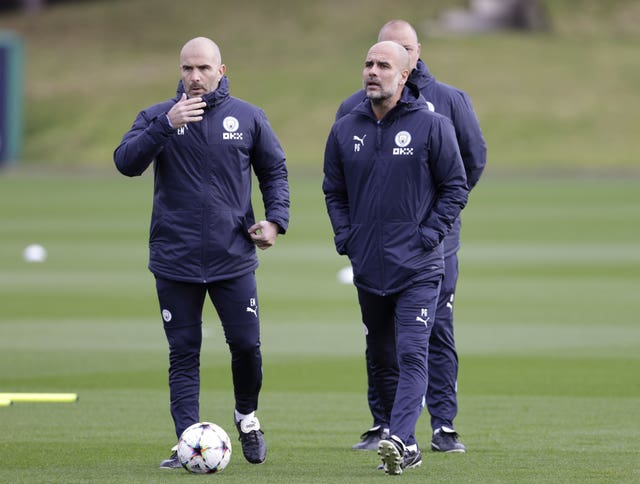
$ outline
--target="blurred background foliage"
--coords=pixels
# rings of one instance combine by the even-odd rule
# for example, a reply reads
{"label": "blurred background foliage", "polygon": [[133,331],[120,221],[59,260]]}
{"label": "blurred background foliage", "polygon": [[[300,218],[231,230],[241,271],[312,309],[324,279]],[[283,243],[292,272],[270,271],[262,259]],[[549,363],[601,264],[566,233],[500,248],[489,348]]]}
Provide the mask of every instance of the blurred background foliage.
{"label": "blurred background foliage", "polygon": [[31,14],[18,10],[0,11],[0,29],[16,32],[24,41],[24,144],[20,169],[64,169],[113,172],[112,152],[140,109],[173,96],[179,76],[178,53],[188,39],[202,34],[215,40],[221,47],[233,94],[265,109],[284,146],[292,173],[320,174],[325,139],[340,101],[360,87],[363,58],[382,24],[392,18],[403,18],[416,25],[422,44],[422,57],[439,80],[458,86],[470,93],[489,146],[488,174],[571,174],[624,175],[640,173],[635,137],[640,127],[640,2],[636,0],[548,0],[544,3],[551,20],[551,30],[539,34],[508,31],[462,36],[434,36],[429,25],[448,8],[466,5],[466,1],[436,0],[317,0],[240,0],[232,2],[197,0],[178,2],[171,0],[56,1]]}

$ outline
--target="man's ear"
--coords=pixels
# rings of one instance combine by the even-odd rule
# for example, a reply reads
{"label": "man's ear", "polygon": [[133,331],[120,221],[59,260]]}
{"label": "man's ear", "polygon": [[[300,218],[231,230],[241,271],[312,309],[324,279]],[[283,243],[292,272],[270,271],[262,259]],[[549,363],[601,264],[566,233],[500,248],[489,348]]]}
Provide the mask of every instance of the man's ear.
{"label": "man's ear", "polygon": [[410,72],[408,71],[410,70],[403,70],[401,73],[401,85],[405,85],[409,77]]}

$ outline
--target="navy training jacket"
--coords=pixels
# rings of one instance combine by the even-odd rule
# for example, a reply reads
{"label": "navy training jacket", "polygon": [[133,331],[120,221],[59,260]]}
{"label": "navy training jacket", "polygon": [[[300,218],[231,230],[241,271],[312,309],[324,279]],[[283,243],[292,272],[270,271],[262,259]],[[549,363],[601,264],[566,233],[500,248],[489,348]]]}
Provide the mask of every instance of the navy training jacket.
{"label": "navy training jacket", "polygon": [[[479,123],[468,94],[457,88],[438,81],[431,73],[423,61],[419,60],[408,81],[419,89],[426,101],[429,109],[449,118],[453,123],[467,178],[467,182],[470,190],[476,185],[485,167],[487,148]],[[454,224],[451,231],[445,238],[445,256],[452,255],[460,248],[460,237],[461,221],[459,217]],[[360,90],[352,95],[343,102],[337,111],[336,120],[350,112],[354,108],[366,100],[366,94],[364,90]]]}
{"label": "navy training jacket", "polygon": [[442,274],[444,270],[443,247],[441,243],[467,201],[468,190],[465,172],[452,124],[446,117],[430,112],[424,99],[414,86],[406,86],[398,104],[380,121],[375,118],[368,99],[334,123],[327,140],[325,153],[323,191],[338,253],[349,257],[353,268],[355,285],[371,293],[385,295],[401,291],[415,282]]}
{"label": "navy training jacket", "polygon": [[152,106],[140,112],[114,153],[114,161],[119,171],[128,176],[140,176],[153,161],[154,167],[154,194],[149,243],[149,268],[155,275],[172,280],[201,283],[234,278],[256,270],[258,263],[255,246],[247,231],[255,222],[251,199],[251,170],[255,172],[263,198],[266,219],[277,224],[281,233],[287,231],[289,218],[289,185],[284,153],[262,109],[229,95],[228,79],[223,76],[217,89],[203,96],[206,106],[202,121],[188,124],[178,130],[170,126],[166,114],[179,99],[183,91],[180,83],[176,98]]}

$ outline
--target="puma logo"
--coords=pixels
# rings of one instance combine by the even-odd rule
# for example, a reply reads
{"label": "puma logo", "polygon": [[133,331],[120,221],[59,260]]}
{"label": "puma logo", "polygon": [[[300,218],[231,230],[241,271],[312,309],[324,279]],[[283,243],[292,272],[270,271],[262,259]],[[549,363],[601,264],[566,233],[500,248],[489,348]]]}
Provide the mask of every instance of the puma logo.
{"label": "puma logo", "polygon": [[257,308],[255,309],[250,307],[246,307],[246,312],[252,312],[257,318]]}
{"label": "puma logo", "polygon": [[449,308],[452,313],[453,311],[453,305],[454,299],[454,295],[453,293],[450,297],[449,301],[446,303],[446,307]]}
{"label": "puma logo", "polygon": [[363,147],[364,143],[364,139],[366,138],[366,134],[361,138],[355,135],[353,135],[353,140],[356,141],[360,142]]}

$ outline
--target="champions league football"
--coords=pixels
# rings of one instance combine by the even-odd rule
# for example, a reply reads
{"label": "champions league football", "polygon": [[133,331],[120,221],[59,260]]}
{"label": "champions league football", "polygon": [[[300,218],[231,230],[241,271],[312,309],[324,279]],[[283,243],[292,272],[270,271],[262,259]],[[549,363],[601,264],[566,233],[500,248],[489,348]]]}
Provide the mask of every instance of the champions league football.
{"label": "champions league football", "polygon": [[216,424],[208,422],[199,422],[185,429],[178,442],[177,455],[180,462],[187,471],[198,474],[220,473],[229,463],[232,452],[231,441],[226,431]]}

